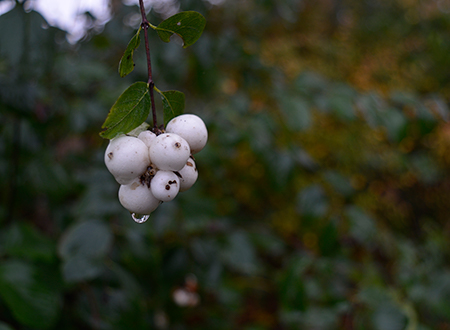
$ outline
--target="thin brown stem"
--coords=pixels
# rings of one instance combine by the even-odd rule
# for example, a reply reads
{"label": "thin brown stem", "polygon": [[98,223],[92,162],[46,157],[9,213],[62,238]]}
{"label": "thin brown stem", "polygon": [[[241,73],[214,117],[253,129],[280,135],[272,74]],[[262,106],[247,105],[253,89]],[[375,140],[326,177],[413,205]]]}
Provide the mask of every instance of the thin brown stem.
{"label": "thin brown stem", "polygon": [[152,72],[150,52],[149,45],[148,33],[149,23],[146,16],[143,0],[139,0],[139,3],[142,19],[141,27],[144,29],[144,34],[146,54],[147,59],[148,75],[149,95],[150,93],[152,112],[153,126],[156,130],[157,126],[157,120],[156,109],[154,99],[154,83],[152,77]]}
{"label": "thin brown stem", "polygon": [[94,330],[100,329],[101,320],[101,316],[99,311],[99,307],[94,293],[91,287],[85,283],[81,283],[81,287],[82,289],[85,293],[87,297],[89,304],[91,308],[92,315],[92,326]]}

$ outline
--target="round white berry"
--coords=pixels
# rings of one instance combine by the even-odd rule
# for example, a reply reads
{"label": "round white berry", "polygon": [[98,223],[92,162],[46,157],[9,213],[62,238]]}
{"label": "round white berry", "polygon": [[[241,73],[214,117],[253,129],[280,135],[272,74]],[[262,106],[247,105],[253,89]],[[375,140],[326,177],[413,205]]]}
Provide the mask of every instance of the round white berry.
{"label": "round white berry", "polygon": [[178,176],[172,171],[168,171],[160,170],[156,174],[152,179],[151,184],[151,190],[153,195],[157,198],[164,202],[170,201],[174,199],[178,193],[180,188],[180,180]]}
{"label": "round white berry", "polygon": [[179,171],[177,172],[181,175],[180,182],[180,192],[186,191],[187,190],[192,187],[192,186],[196,181],[198,177],[198,173],[195,162],[192,158],[189,158],[185,166]]}
{"label": "round white berry", "polygon": [[106,166],[110,172],[115,178],[118,183],[122,184],[129,184],[134,179],[145,172],[150,162],[148,148],[143,141],[134,137],[122,135],[116,138],[112,139],[106,149],[104,159]]}
{"label": "round white berry", "polygon": [[152,194],[151,189],[147,185],[140,182],[140,178],[136,178],[134,181],[127,185],[121,185],[118,192],[119,200],[123,207],[130,211],[132,213],[147,215],[154,211],[159,205],[160,201]]}
{"label": "round white berry", "polygon": [[152,141],[156,138],[156,134],[148,130],[145,130],[138,135],[138,139],[142,140],[147,146],[148,147],[150,147]]}
{"label": "round white berry", "polygon": [[192,155],[202,150],[206,143],[208,138],[208,134],[206,126],[201,118],[195,115],[191,114],[184,114],[174,118],[167,124],[166,128],[166,132],[173,133],[177,134],[186,140],[190,147]]}
{"label": "round white berry", "polygon": [[153,140],[149,149],[149,154],[153,164],[160,170],[174,171],[178,171],[182,169],[190,155],[190,149],[188,143],[183,138],[176,134],[170,133],[164,133],[159,135]]}

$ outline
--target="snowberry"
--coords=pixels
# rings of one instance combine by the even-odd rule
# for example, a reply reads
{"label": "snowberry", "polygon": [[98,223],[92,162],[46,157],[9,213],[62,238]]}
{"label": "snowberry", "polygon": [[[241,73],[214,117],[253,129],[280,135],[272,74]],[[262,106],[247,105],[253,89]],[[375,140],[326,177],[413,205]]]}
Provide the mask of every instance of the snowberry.
{"label": "snowberry", "polygon": [[173,200],[178,193],[180,188],[180,180],[178,176],[172,171],[167,171],[161,170],[156,173],[151,182],[151,191],[154,196],[162,201],[167,202]]}
{"label": "snowberry", "polygon": [[177,172],[181,175],[180,182],[180,192],[186,191],[187,190],[192,187],[192,186],[196,181],[198,177],[198,173],[195,162],[192,158],[189,158],[185,166],[179,171]]}
{"label": "snowberry", "polygon": [[143,173],[147,168],[150,162],[148,148],[142,140],[134,137],[122,135],[111,140],[105,152],[104,159],[106,166],[110,172],[115,178],[117,182],[123,185],[131,183],[131,181]]}
{"label": "snowberry", "polygon": [[149,154],[153,164],[160,170],[175,171],[181,170],[184,166],[191,153],[188,142],[177,134],[169,133],[164,133],[157,136],[152,142],[149,149]]}
{"label": "snowberry", "polygon": [[152,193],[150,188],[147,185],[140,182],[140,178],[139,177],[127,185],[121,185],[118,192],[119,200],[123,207],[130,211],[131,213],[135,213],[145,215],[149,214],[155,210],[160,204],[160,200],[155,197]]}
{"label": "snowberry", "polygon": [[208,134],[206,126],[201,118],[195,115],[191,114],[184,114],[174,118],[167,124],[166,128],[166,132],[173,133],[177,134],[186,140],[190,147],[192,155],[202,150],[206,143],[208,138]]}
{"label": "snowberry", "polygon": [[150,147],[152,141],[156,138],[156,134],[148,130],[145,130],[138,135],[138,139],[142,140],[147,146],[148,147]]}

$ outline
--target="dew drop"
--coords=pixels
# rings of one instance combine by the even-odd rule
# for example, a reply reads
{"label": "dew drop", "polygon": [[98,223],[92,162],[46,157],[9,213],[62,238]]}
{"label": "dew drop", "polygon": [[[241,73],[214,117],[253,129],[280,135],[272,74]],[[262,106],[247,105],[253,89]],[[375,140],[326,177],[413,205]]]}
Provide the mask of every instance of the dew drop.
{"label": "dew drop", "polygon": [[143,223],[147,221],[149,219],[150,215],[142,215],[134,213],[131,214],[131,215],[133,219],[136,223]]}

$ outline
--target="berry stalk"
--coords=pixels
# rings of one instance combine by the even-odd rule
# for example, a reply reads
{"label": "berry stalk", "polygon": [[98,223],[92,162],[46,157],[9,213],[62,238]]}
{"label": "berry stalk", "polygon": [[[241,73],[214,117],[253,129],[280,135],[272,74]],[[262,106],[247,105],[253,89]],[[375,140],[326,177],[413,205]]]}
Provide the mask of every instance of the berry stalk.
{"label": "berry stalk", "polygon": [[139,4],[142,18],[141,27],[143,28],[144,32],[145,45],[147,61],[148,73],[148,80],[149,92],[151,100],[152,113],[153,127],[156,131],[157,127],[157,120],[156,109],[154,99],[154,83],[152,78],[152,74],[151,59],[149,46],[148,31],[150,24],[147,19],[144,5],[143,0],[139,0]]}

